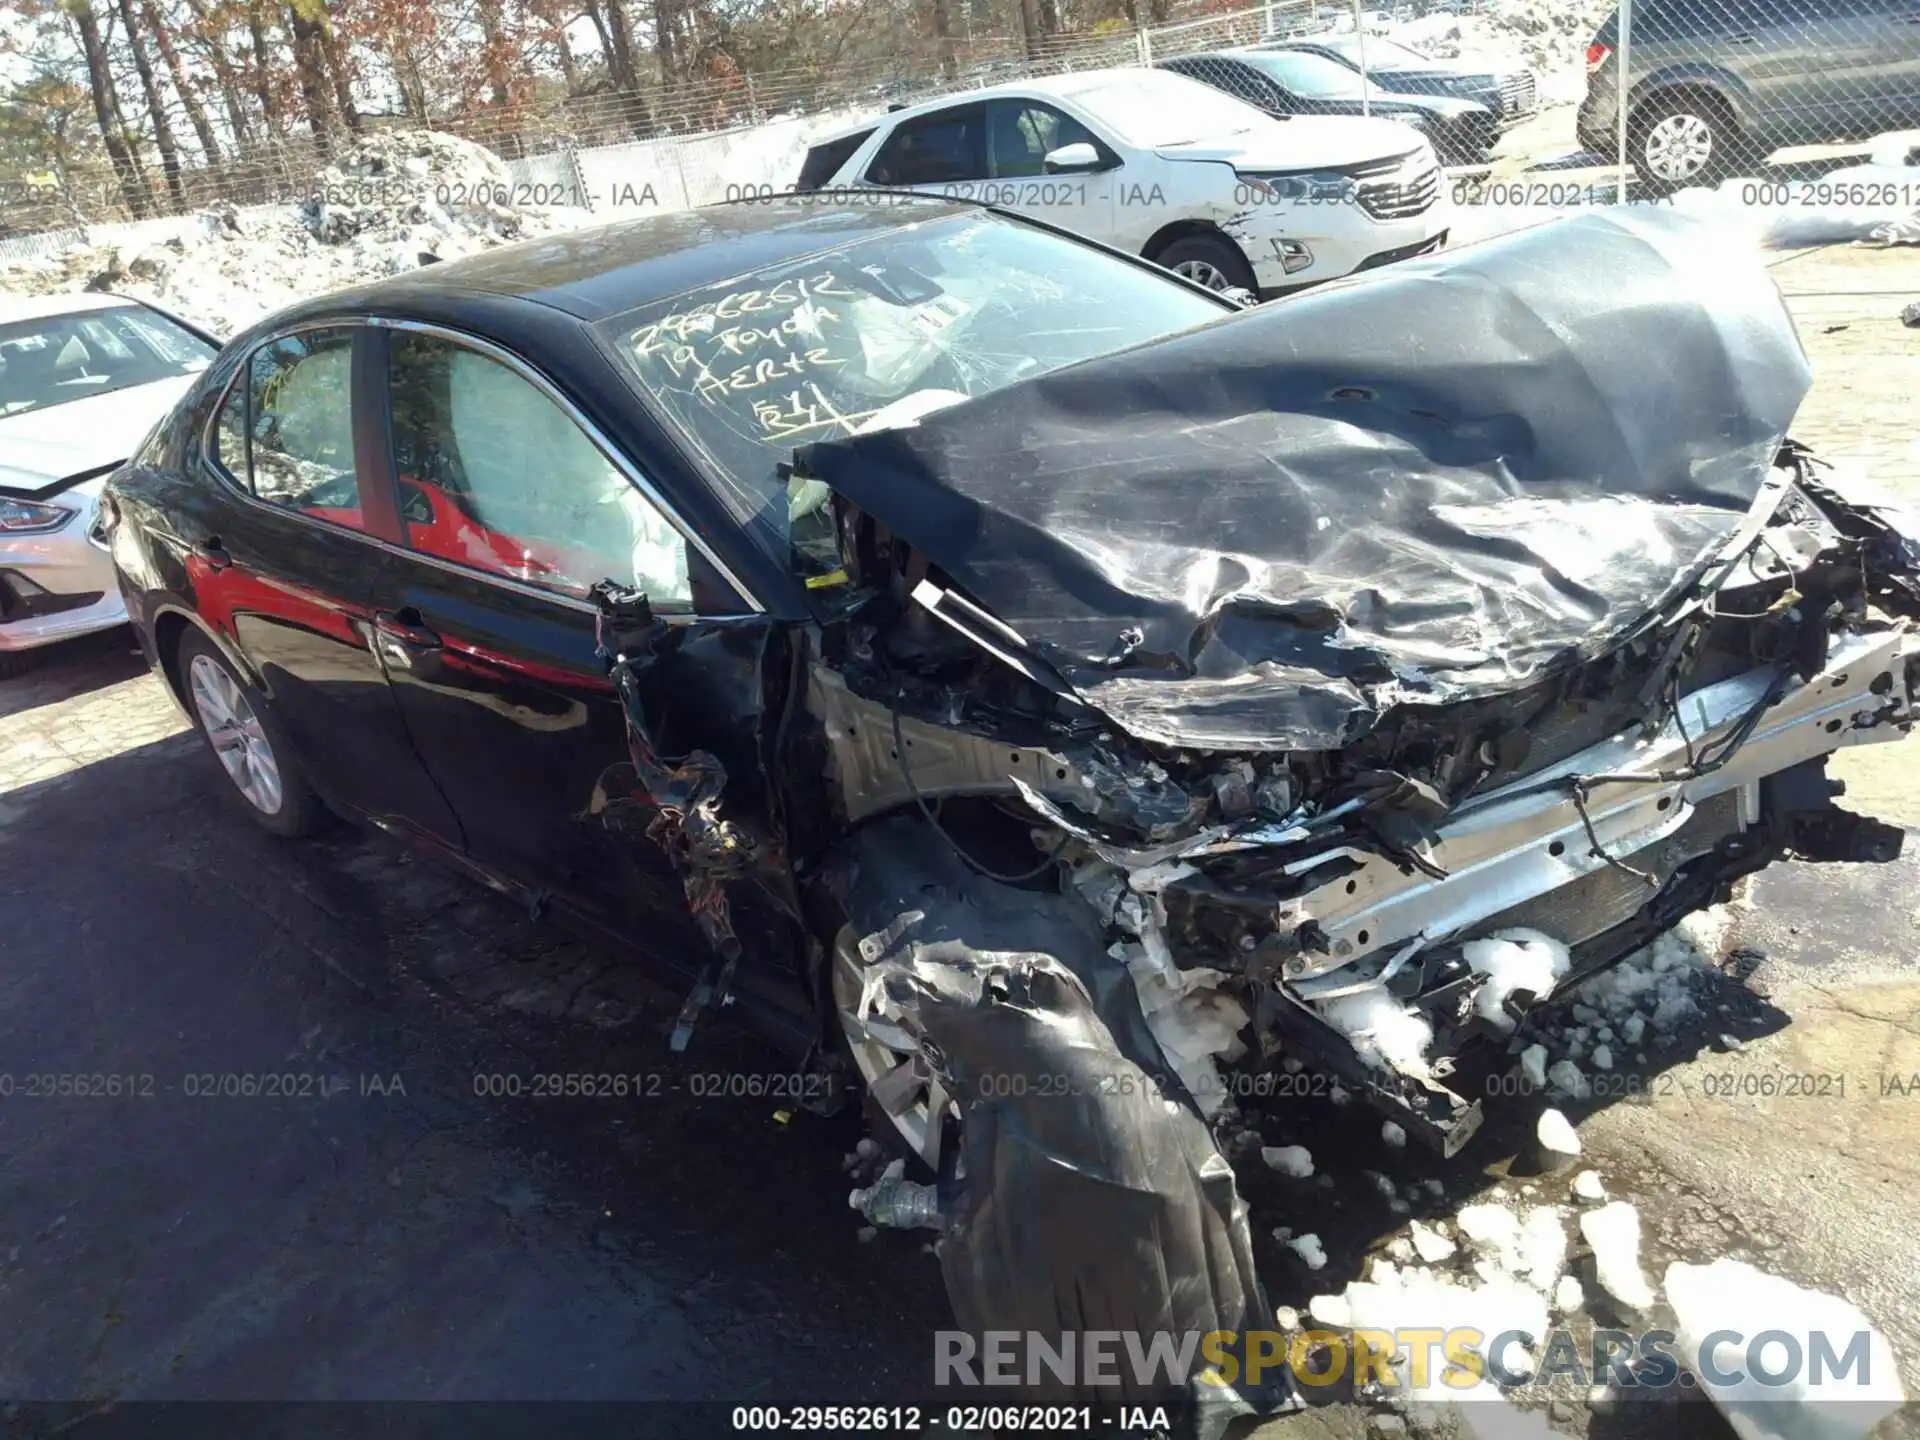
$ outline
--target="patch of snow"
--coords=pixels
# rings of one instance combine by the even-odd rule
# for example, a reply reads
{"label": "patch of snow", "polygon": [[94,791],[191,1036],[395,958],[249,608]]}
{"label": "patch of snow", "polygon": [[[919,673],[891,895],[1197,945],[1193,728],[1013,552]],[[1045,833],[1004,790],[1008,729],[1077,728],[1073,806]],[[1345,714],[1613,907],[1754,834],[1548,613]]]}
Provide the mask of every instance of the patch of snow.
{"label": "patch of snow", "polygon": [[[1677,1318],[1676,1352],[1742,1440],[1832,1440],[1865,1435],[1906,1401],[1890,1344],[1857,1307],[1838,1297],[1805,1288],[1740,1261],[1723,1258],[1706,1265],[1673,1263],[1664,1274],[1664,1288]],[[1722,1378],[1738,1371],[1742,1378],[1737,1384],[1708,1378],[1702,1367],[1700,1345],[1717,1331],[1733,1332],[1741,1339],[1716,1345],[1710,1365]],[[1749,1355],[1749,1343],[1771,1330],[1791,1338],[1791,1345],[1776,1338]],[[1840,1363],[1813,1365],[1816,1346],[1823,1358],[1859,1357],[1842,1375]],[[1753,1373],[1756,1359],[1762,1372],[1787,1378],[1770,1385]]]}
{"label": "patch of snow", "polygon": [[1577,1277],[1570,1274],[1562,1276],[1556,1284],[1553,1294],[1554,1308],[1564,1315],[1569,1315],[1578,1311],[1584,1303],[1584,1291]]}
{"label": "patch of snow", "polygon": [[1419,1220],[1413,1220],[1409,1227],[1409,1236],[1413,1249],[1420,1259],[1428,1264],[1438,1264],[1453,1257],[1457,1252],[1457,1244],[1431,1226]]}
{"label": "patch of snow", "polygon": [[1583,1213],[1580,1218],[1581,1232],[1594,1253],[1596,1278],[1606,1292],[1629,1310],[1644,1311],[1653,1304],[1654,1294],[1643,1274],[1639,1260],[1640,1224],[1637,1209],[1627,1201],[1615,1201],[1598,1209]]}
{"label": "patch of snow", "polygon": [[1351,1311],[1348,1302],[1341,1294],[1321,1294],[1311,1298],[1308,1309],[1310,1317],[1324,1326],[1346,1329],[1351,1326]]}
{"label": "patch of snow", "polygon": [[1311,1177],[1315,1172],[1310,1153],[1305,1146],[1261,1147],[1261,1158],[1268,1168],[1293,1178],[1302,1179]]}
{"label": "patch of snow", "polygon": [[1539,1207],[1528,1212],[1521,1224],[1519,1239],[1520,1275],[1543,1294],[1552,1292],[1565,1266],[1569,1244],[1562,1217],[1558,1211],[1550,1207]]}
{"label": "patch of snow", "polygon": [[1607,1198],[1607,1192],[1601,1179],[1594,1170],[1582,1170],[1574,1179],[1572,1188],[1575,1196],[1583,1201],[1600,1202]]}
{"label": "patch of snow", "polygon": [[1151,913],[1141,915],[1138,943],[1119,943],[1109,951],[1126,964],[1144,1017],[1165,1058],[1174,1069],[1204,1115],[1212,1117],[1224,1107],[1227,1093],[1215,1061],[1217,1057],[1231,1063],[1246,1052],[1241,1034],[1251,1019],[1237,999],[1219,986],[1220,972],[1206,968],[1182,969],[1175,964],[1163,930],[1157,899]]}
{"label": "patch of snow", "polygon": [[1573,1126],[1558,1109],[1548,1109],[1541,1114],[1536,1126],[1536,1136],[1543,1150],[1552,1155],[1569,1159],[1576,1157],[1581,1153],[1581,1145]]}
{"label": "patch of snow", "polygon": [[1475,973],[1486,976],[1474,996],[1474,1011],[1496,1029],[1510,1033],[1517,1024],[1504,1010],[1506,999],[1522,989],[1541,999],[1550,994],[1571,965],[1568,946],[1535,930],[1515,929],[1498,932],[1489,938],[1467,942],[1462,948],[1462,957]]}
{"label": "patch of snow", "polygon": [[1578,1099],[1588,1098],[1591,1093],[1590,1085],[1577,1063],[1568,1057],[1554,1062],[1548,1069],[1548,1077],[1552,1091]]}
{"label": "patch of snow", "polygon": [[[1399,1336],[1427,1328],[1457,1338],[1467,1330],[1476,1330],[1488,1340],[1515,1332],[1534,1343],[1547,1332],[1548,1312],[1544,1297],[1515,1279],[1498,1275],[1479,1284],[1470,1284],[1427,1270],[1380,1266],[1370,1281],[1349,1283],[1343,1295],[1347,1324],[1353,1329]],[[1416,1362],[1411,1345],[1403,1343],[1389,1361],[1396,1377],[1398,1393],[1413,1401],[1489,1400],[1499,1395],[1495,1384],[1484,1372],[1470,1386],[1448,1385],[1442,1380],[1449,1364],[1437,1344]],[[1508,1370],[1517,1370],[1523,1347],[1518,1343],[1506,1345],[1500,1358]],[[1464,1411],[1480,1408],[1471,1402],[1460,1407]],[[1465,1377],[1455,1371],[1456,1382]]]}
{"label": "patch of snow", "polygon": [[1550,1054],[1544,1044],[1536,1043],[1526,1047],[1519,1057],[1523,1077],[1533,1091],[1544,1091],[1548,1085],[1547,1074]]}
{"label": "patch of snow", "polygon": [[1326,1021],[1349,1037],[1358,1056],[1367,1064],[1419,1078],[1430,1074],[1425,1052],[1432,1041],[1432,1028],[1426,1019],[1391,996],[1383,987],[1316,1003]]}
{"label": "patch of snow", "polygon": [[1543,1297],[1552,1292],[1566,1261],[1568,1241],[1561,1212],[1552,1206],[1539,1206],[1520,1211],[1494,1200],[1463,1207],[1456,1217],[1458,1227],[1475,1252],[1475,1272],[1488,1281],[1504,1277],[1521,1280]]}
{"label": "patch of snow", "polygon": [[1307,1234],[1291,1238],[1287,1243],[1291,1250],[1300,1257],[1310,1270],[1317,1271],[1325,1267],[1328,1259],[1317,1234]]}

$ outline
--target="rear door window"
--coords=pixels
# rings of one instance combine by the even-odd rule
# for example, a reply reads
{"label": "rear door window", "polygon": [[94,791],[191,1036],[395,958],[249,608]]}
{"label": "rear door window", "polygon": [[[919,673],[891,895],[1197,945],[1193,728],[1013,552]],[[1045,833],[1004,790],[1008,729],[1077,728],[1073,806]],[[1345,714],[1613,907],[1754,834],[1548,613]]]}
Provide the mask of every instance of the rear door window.
{"label": "rear door window", "polygon": [[254,352],[224,401],[215,427],[215,459],[241,485],[263,502],[364,531],[354,459],[352,396],[352,354],[358,326],[331,326],[302,331],[269,342]]}

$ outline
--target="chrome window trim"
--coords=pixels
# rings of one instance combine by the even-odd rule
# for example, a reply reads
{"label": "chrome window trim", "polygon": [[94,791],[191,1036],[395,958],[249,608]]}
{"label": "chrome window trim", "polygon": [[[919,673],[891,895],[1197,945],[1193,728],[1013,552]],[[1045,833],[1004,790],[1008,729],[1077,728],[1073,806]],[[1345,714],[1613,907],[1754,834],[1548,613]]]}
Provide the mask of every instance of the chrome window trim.
{"label": "chrome window trim", "polygon": [[[559,388],[526,361],[495,342],[435,323],[370,316],[365,323],[377,328],[421,334],[472,349],[515,373],[553,403],[582,431],[607,462],[635,488],[681,536],[684,542],[699,554],[754,614],[766,614],[765,606],[720,557],[681,517],[660,491]],[[454,566],[464,572],[485,575],[489,572]]]}
{"label": "chrome window trim", "polygon": [[208,465],[245,500],[279,514],[293,514],[335,532],[366,535],[350,527],[319,519],[263,500],[251,491],[250,477],[244,482],[230,471],[220,458],[214,439],[220,417],[242,377],[249,374],[253,360],[260,350],[290,336],[318,329],[364,329],[364,321],[334,319],[300,321],[263,338],[247,349],[210,410],[199,437],[199,458]]}

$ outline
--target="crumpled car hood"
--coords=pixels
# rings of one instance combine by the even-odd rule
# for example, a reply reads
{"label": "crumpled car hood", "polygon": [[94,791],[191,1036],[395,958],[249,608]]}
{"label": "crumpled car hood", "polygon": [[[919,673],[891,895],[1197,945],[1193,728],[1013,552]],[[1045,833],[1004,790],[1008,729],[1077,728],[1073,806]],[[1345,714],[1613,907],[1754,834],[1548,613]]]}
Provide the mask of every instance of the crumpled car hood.
{"label": "crumpled car hood", "polygon": [[1811,375],[1782,299],[1753,253],[1730,253],[1710,226],[1672,213],[1592,212],[1311,293],[994,392],[903,428],[810,446],[801,466],[894,530],[1021,636],[1088,702],[1140,739],[1214,749],[1327,749],[1353,741],[1394,704],[1444,704],[1518,687],[1607,650],[1696,577],[1754,506]]}

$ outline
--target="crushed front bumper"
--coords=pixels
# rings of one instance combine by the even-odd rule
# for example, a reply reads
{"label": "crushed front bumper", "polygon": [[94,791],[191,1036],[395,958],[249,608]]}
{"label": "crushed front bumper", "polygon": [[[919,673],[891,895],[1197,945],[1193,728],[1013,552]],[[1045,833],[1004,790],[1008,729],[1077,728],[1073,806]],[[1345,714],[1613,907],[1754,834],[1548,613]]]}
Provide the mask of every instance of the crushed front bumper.
{"label": "crushed front bumper", "polygon": [[[1826,756],[1846,746],[1900,739],[1911,731],[1920,683],[1920,638],[1904,626],[1836,639],[1824,666],[1805,681],[1783,684],[1770,666],[1704,686],[1684,697],[1674,718],[1653,735],[1622,733],[1455,809],[1423,854],[1438,876],[1344,845],[1303,856],[1287,868],[1329,878],[1277,904],[1269,933],[1244,937],[1248,977],[1263,989],[1255,1026],[1386,1107],[1408,1130],[1451,1155],[1479,1126],[1479,1106],[1445,1084],[1463,1044],[1491,1030],[1475,1018],[1471,1002],[1481,980],[1460,955],[1465,939],[1522,928],[1545,932],[1570,947],[1572,965],[1552,995],[1516,995],[1511,1016],[1572,990],[1720,894],[1731,881],[1788,852],[1822,860],[1890,860],[1899,854],[1900,831],[1833,809],[1822,771]],[[1376,990],[1421,1013],[1434,1025],[1435,1042],[1425,1064],[1404,1068],[1361,1054],[1321,1011],[1330,1002]],[[1192,921],[1174,884],[1162,897],[1175,922]],[[1730,746],[1744,720],[1773,693],[1744,742]]]}
{"label": "crushed front bumper", "polygon": [[[1382,856],[1350,850],[1326,851],[1314,863],[1347,857],[1358,865],[1288,905],[1295,927],[1316,923],[1326,940],[1325,951],[1295,953],[1284,964],[1286,977],[1299,982],[1327,975],[1367,956],[1388,954],[1417,937],[1459,933],[1610,866],[1604,857],[1634,854],[1675,834],[1717,797],[1732,796],[1742,827],[1759,823],[1761,780],[1846,746],[1900,739],[1914,723],[1912,662],[1920,655],[1920,638],[1901,629],[1839,639],[1823,669],[1807,682],[1795,684],[1764,714],[1745,743],[1719,769],[1684,779],[1690,756],[1712,750],[1768,689],[1772,670],[1755,670],[1686,695],[1677,716],[1649,740],[1630,732],[1595,745],[1537,774],[1466,803],[1444,822],[1429,857],[1446,878],[1407,873]],[[1605,776],[1587,787],[1583,804],[1576,802],[1567,784],[1575,776]],[[1569,943],[1589,937],[1562,934]]]}

